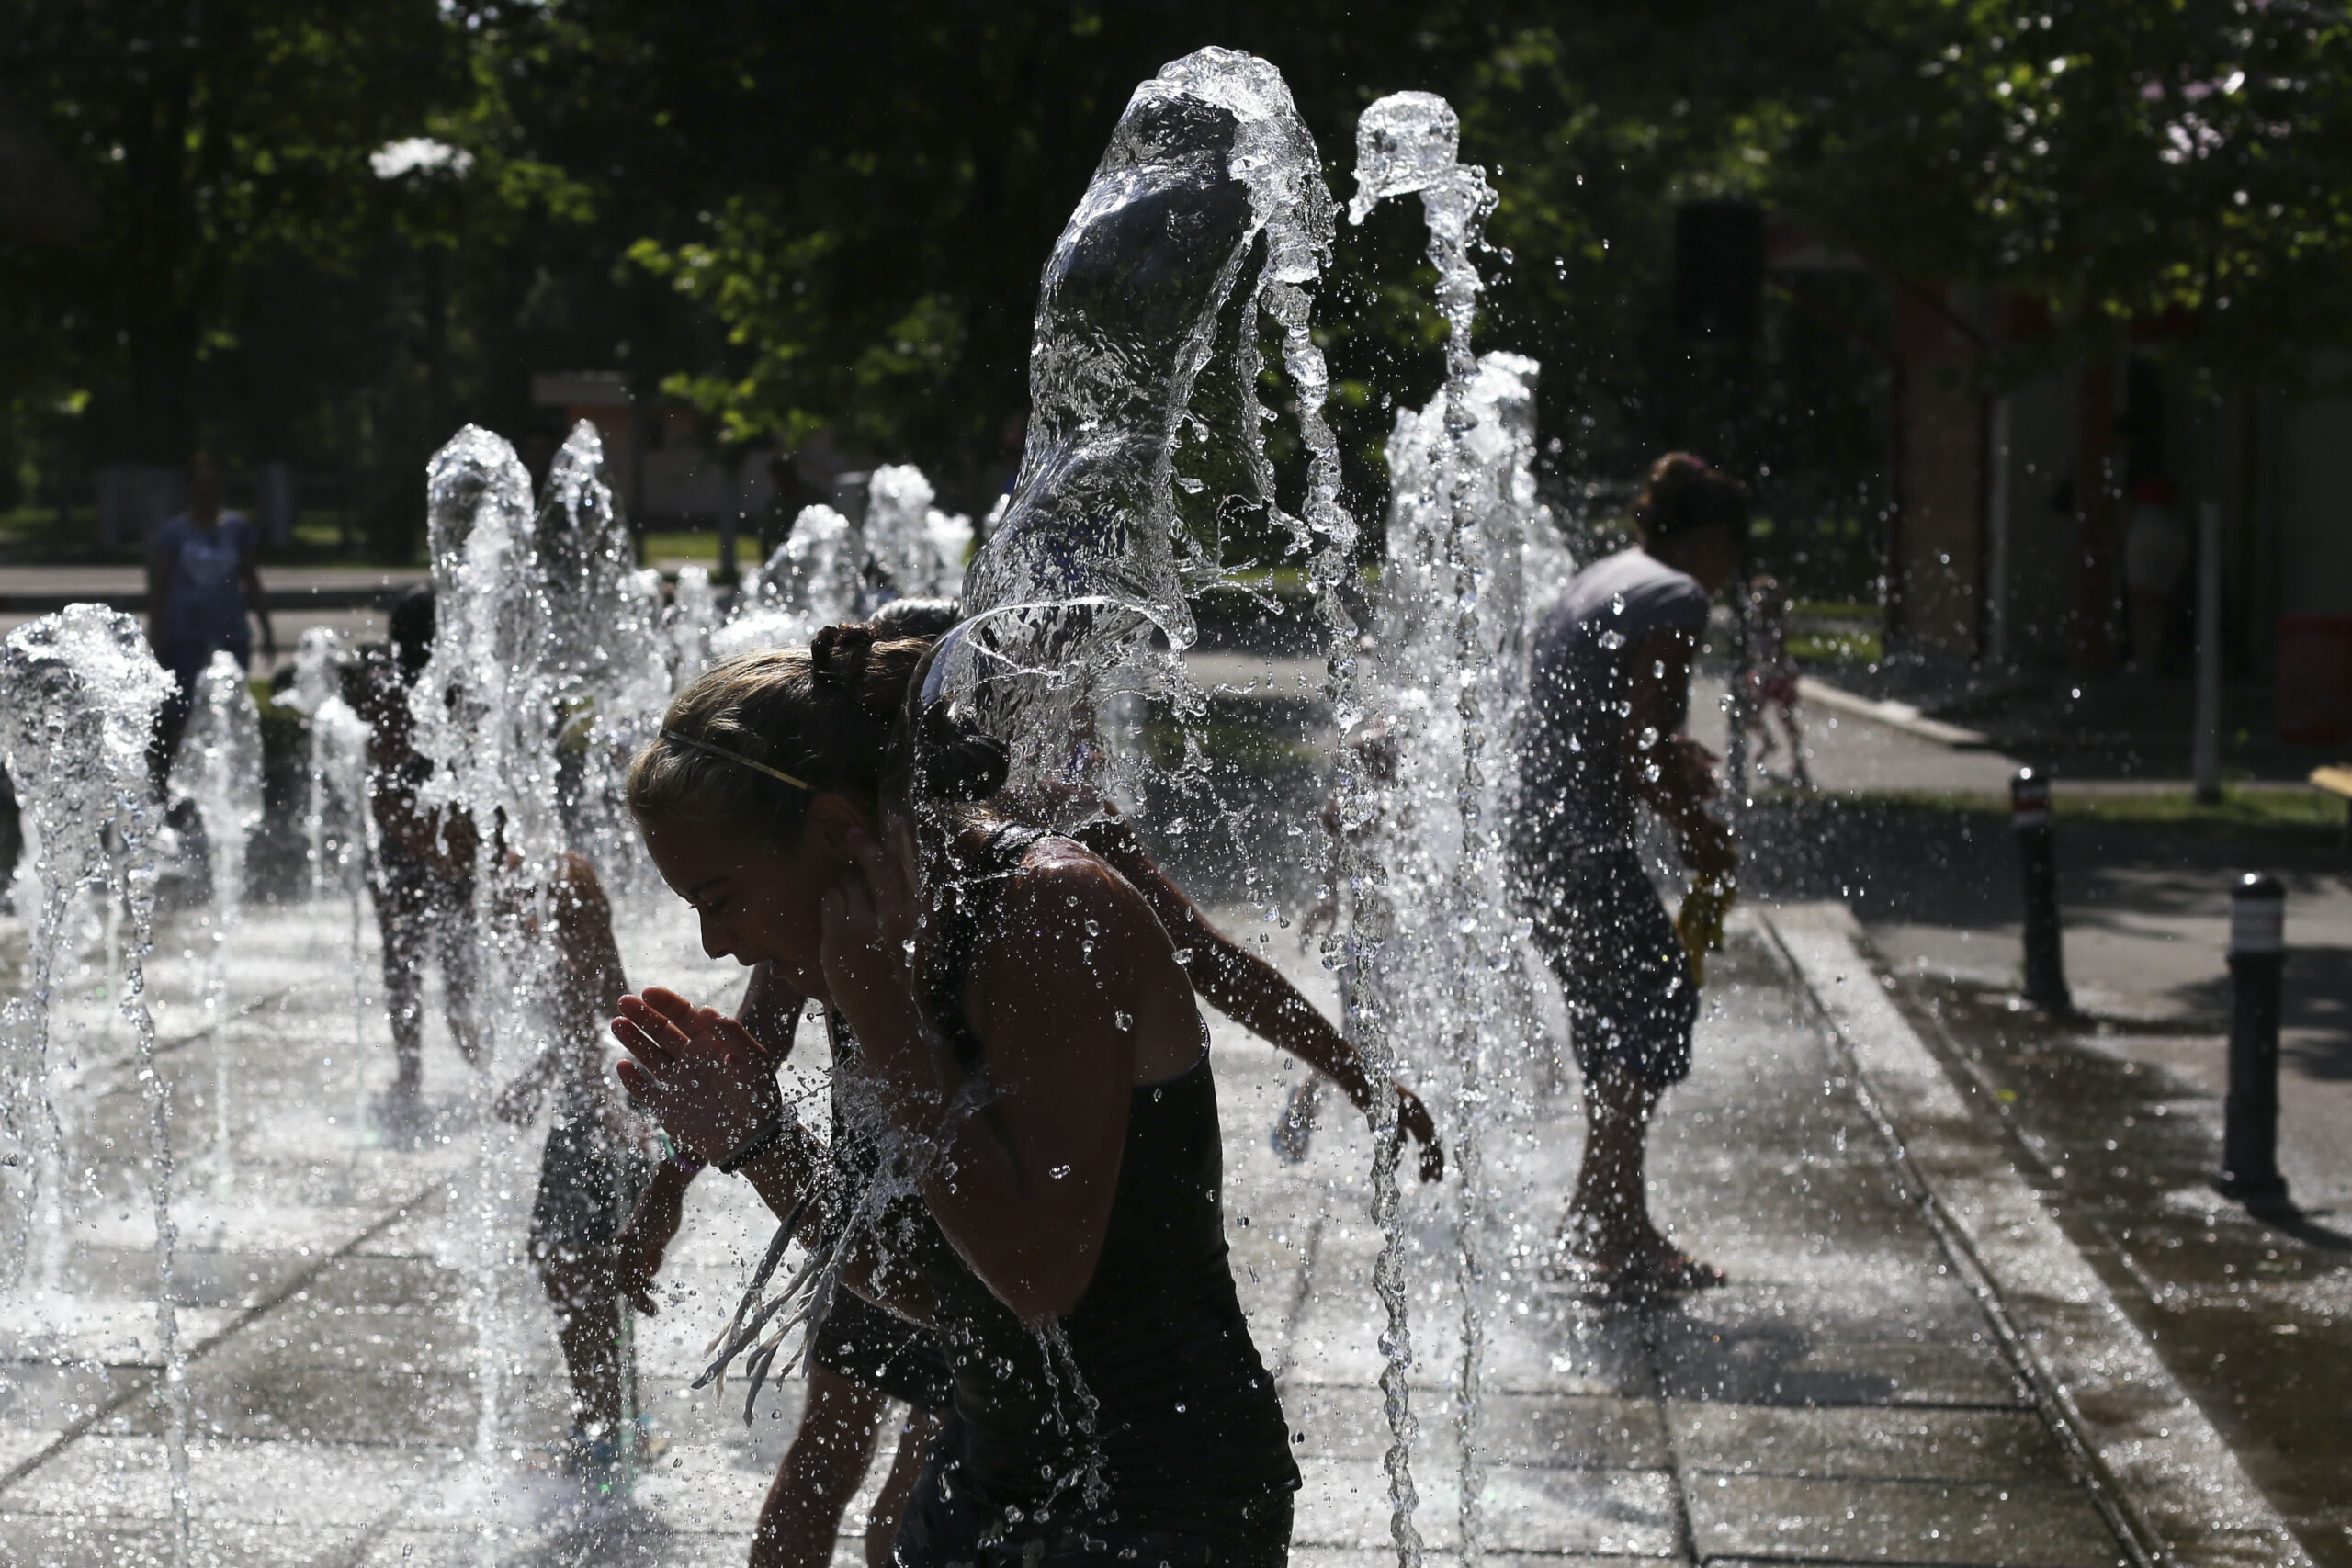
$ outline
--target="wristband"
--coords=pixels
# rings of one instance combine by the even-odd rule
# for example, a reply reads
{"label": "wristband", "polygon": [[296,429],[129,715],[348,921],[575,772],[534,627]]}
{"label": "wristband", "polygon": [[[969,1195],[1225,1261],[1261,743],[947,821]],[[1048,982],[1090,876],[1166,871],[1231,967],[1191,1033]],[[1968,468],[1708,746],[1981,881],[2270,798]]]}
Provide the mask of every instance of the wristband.
{"label": "wristband", "polygon": [[660,1134],[664,1148],[667,1165],[689,1176],[696,1174],[705,1168],[705,1162],[689,1154],[682,1145],[665,1132]]}
{"label": "wristband", "polygon": [[770,1151],[797,1127],[797,1117],[788,1104],[729,1156],[717,1162],[717,1168],[725,1175],[738,1174],[747,1166]]}

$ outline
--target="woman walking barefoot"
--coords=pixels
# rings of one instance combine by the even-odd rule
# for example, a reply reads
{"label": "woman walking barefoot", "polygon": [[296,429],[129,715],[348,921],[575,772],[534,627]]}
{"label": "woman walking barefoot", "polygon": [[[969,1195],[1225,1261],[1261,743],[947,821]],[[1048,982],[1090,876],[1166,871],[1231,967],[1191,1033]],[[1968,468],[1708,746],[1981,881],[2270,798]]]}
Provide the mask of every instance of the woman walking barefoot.
{"label": "woman walking barefoot", "polygon": [[[707,951],[773,965],[791,987],[842,1012],[858,1046],[840,1066],[889,1168],[909,1152],[913,1193],[852,1234],[843,1283],[881,1305],[942,1329],[952,1360],[954,1404],[897,1538],[900,1563],[1277,1563],[1285,1560],[1295,1472],[1279,1405],[1237,1303],[1223,1236],[1221,1157],[1205,1030],[1167,934],[1132,886],[1080,845],[995,820],[976,806],[1003,780],[1002,750],[965,733],[946,709],[906,701],[924,645],[830,627],[810,650],[757,653],[717,667],[682,695],[630,776],[630,801],[663,878],[700,913]],[[857,1193],[828,1179],[835,1161],[791,1119],[758,1045],[739,1023],[667,992],[624,999],[616,1029],[636,1060],[621,1069],[628,1088],[695,1153],[741,1173],[809,1240],[848,1222]]]}

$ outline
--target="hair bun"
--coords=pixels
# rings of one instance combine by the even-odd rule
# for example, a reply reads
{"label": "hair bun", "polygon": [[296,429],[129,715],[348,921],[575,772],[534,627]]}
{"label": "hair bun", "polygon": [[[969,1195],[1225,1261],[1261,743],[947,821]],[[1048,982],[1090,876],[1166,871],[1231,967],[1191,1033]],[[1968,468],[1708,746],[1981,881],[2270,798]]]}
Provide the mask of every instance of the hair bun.
{"label": "hair bun", "polygon": [[948,704],[940,701],[924,711],[919,732],[919,758],[924,794],[932,797],[969,803],[989,799],[1003,786],[1010,770],[1010,751],[1001,740],[977,731],[952,712]]}
{"label": "hair bun", "polygon": [[826,626],[816,633],[810,647],[810,665],[816,681],[855,694],[864,681],[876,636],[873,626],[857,622]]}

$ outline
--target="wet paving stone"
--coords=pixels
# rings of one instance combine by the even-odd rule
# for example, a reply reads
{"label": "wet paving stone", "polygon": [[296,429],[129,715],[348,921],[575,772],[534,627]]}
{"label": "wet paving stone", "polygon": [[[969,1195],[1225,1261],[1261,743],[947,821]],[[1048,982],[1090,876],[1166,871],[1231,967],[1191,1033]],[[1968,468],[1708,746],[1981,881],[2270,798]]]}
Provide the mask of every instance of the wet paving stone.
{"label": "wet paving stone", "polygon": [[2066,1483],[2072,1478],[2064,1454],[2039,1414],[2007,1411],[1858,1408],[1780,1409],[1677,1400],[1667,1406],[1678,1459],[1692,1472],[1809,1478],[1838,1477]]}
{"label": "wet paving stone", "polygon": [[1998,1565],[2004,1568],[2113,1568],[2126,1562],[2103,1518],[2079,1487],[1871,1479],[1717,1475],[1694,1477],[1688,1492],[1692,1535],[1702,1560],[1738,1557],[1890,1563]]}
{"label": "wet paving stone", "polygon": [[2013,1370],[1989,1343],[1941,1344],[1914,1340],[1853,1340],[1830,1337],[1798,1325],[1714,1325],[1686,1318],[1660,1337],[1660,1372],[1670,1397],[1769,1405],[1891,1405],[1901,1404],[2027,1405],[2030,1397]]}
{"label": "wet paving stone", "polygon": [[[1697,1072],[1665,1101],[1652,1151],[1657,1212],[1690,1247],[1732,1269],[1732,1289],[1638,1308],[1605,1303],[1542,1277],[1582,1134],[1574,1075],[1489,1142],[1487,1166],[1496,1190],[1482,1315],[1484,1562],[1500,1568],[1690,1563],[1741,1554],[1812,1561],[2074,1565],[2111,1561],[2114,1544],[2063,1472],[1973,1298],[1958,1284],[1820,1038],[1742,937],[1724,959],[1725,989],[1702,1026]],[[471,1189],[460,1139],[404,1153],[350,1137],[351,1084],[319,1066],[299,999],[251,1015],[243,1051],[278,1062],[238,1115],[244,1164],[227,1200],[195,1199],[188,1298],[220,1315],[220,1342],[193,1364],[199,1563],[429,1564],[734,1564],[801,1407],[798,1378],[779,1375],[743,1422],[740,1379],[720,1398],[686,1389],[773,1225],[739,1182],[697,1181],[660,1288],[662,1314],[634,1325],[640,1404],[667,1444],[624,1502],[592,1502],[555,1461],[571,1400],[544,1303],[519,1259],[503,1277],[501,1447],[493,1474],[470,1455],[480,1412]],[[1311,1568],[1390,1563],[1379,1307],[1368,1285],[1380,1238],[1365,1222],[1367,1138],[1352,1115],[1329,1117],[1303,1165],[1278,1162],[1265,1134],[1297,1070],[1219,1021],[1214,1044],[1225,1121],[1229,1234],[1240,1298],[1283,1394],[1303,1473],[1294,1562]],[[160,1412],[141,1395],[0,1494],[0,1562],[122,1568],[161,1561]],[[1434,1565],[1456,1562],[1460,1328],[1452,1184],[1406,1188],[1419,1526]],[[141,1386],[137,1369],[0,1364],[0,1456],[40,1453],[80,1413]],[[87,1287],[134,1304],[146,1236],[127,1204],[81,1263]],[[189,1093],[209,1092],[209,1057],[192,1044],[174,1069]],[[427,1083],[458,1083],[455,1055],[435,1048]],[[332,1027],[342,998],[322,992],[312,1033]],[[1304,959],[1298,974],[1328,1003],[1328,978]],[[845,1534],[836,1562],[862,1562],[856,1537]],[[263,1161],[273,1138],[298,1155]]]}

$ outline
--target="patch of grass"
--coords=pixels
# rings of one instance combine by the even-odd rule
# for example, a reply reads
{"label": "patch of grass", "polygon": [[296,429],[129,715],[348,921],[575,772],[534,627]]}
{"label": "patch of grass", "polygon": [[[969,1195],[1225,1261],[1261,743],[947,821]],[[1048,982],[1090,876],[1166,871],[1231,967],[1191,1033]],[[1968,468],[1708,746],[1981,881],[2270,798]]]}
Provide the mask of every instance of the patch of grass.
{"label": "patch of grass", "polygon": [[[640,558],[648,562],[659,560],[706,564],[715,569],[719,558],[719,536],[716,530],[685,532],[649,532],[642,536]],[[749,553],[757,553],[756,537],[748,547]]]}
{"label": "patch of grass", "polygon": [[[2190,790],[2112,791],[2069,787],[2061,780],[2053,788],[2052,807],[2059,819],[2101,825],[2221,833],[2245,832],[2335,835],[2346,828],[2347,807],[2343,799],[2314,788],[2297,785],[2225,787],[2221,803],[2199,805]],[[1834,798],[1883,807],[2007,817],[2011,805],[2006,796],[1985,793],[1885,790],[1842,793]]]}
{"label": "patch of grass", "polygon": [[1846,664],[1858,662],[1877,663],[1883,659],[1883,637],[1877,630],[1823,630],[1807,632],[1792,632],[1786,637],[1786,647],[1792,658],[1801,664],[1826,663]]}

